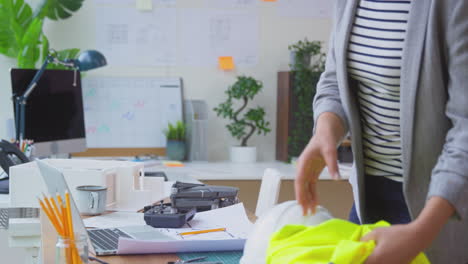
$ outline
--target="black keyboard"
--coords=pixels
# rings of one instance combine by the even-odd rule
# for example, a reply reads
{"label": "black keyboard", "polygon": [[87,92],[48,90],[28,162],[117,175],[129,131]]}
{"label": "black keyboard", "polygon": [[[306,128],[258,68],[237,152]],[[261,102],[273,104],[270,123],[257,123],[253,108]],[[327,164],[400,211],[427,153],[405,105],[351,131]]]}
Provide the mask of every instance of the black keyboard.
{"label": "black keyboard", "polygon": [[132,238],[118,229],[91,229],[93,230],[88,230],[88,233],[93,244],[99,248],[105,250],[117,250],[118,246],[118,241],[119,237]]}

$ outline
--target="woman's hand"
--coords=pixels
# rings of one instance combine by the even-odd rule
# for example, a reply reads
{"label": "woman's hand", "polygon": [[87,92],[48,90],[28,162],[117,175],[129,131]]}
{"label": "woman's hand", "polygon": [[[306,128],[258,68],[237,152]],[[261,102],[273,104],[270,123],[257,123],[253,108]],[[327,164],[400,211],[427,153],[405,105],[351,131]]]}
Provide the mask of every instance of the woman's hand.
{"label": "woman's hand", "polygon": [[311,213],[315,213],[315,209],[318,203],[318,197],[316,191],[316,184],[319,176],[324,167],[327,166],[330,174],[333,179],[339,179],[339,174],[337,160],[337,145],[344,136],[344,127],[340,118],[335,114],[326,112],[321,114],[317,122],[316,132],[298,159],[297,168],[298,169],[295,181],[295,189],[296,199],[303,209],[303,214],[306,215],[310,209]]}
{"label": "woman's hand", "polygon": [[369,233],[360,240],[362,241],[375,240],[376,246],[373,252],[367,259],[366,264],[405,263],[409,263],[422,251],[426,249],[438,235],[440,231],[448,220],[454,213],[455,209],[448,201],[441,197],[433,196],[427,201],[425,206],[417,218],[411,223],[403,225],[396,225],[388,227],[378,228]]}
{"label": "woman's hand", "polygon": [[408,224],[386,227],[378,228],[369,233],[360,240],[363,241],[373,240],[376,242],[376,246],[373,252],[367,259],[365,263],[368,264],[391,264],[395,263],[404,264],[410,263],[417,255],[427,247],[429,241],[424,241],[424,234],[420,234],[419,229],[412,223]]}

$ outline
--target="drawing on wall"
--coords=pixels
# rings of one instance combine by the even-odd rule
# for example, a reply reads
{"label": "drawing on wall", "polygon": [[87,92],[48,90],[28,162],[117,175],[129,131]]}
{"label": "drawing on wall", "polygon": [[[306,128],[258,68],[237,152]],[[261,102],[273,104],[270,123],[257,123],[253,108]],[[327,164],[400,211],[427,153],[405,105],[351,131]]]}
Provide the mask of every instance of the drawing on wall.
{"label": "drawing on wall", "polygon": [[258,58],[258,17],[256,12],[250,11],[210,10],[206,9],[186,9],[181,11],[181,35],[182,43],[190,43],[190,45],[183,45],[181,55],[181,64],[192,65],[217,66],[218,58],[224,56],[232,56],[237,65],[253,65],[257,64]]}
{"label": "drawing on wall", "polygon": [[142,12],[132,8],[124,8],[104,6],[96,6],[96,45],[98,50],[103,50],[110,66],[159,66],[176,65],[177,46],[173,43],[177,43],[176,24],[176,12],[175,8],[160,8],[149,11]]}
{"label": "drawing on wall", "polygon": [[[94,0],[97,5],[113,5],[130,6],[135,7],[136,5],[136,0]],[[176,0],[152,0],[153,2],[153,6],[155,5],[172,6],[176,5]]]}
{"label": "drawing on wall", "polygon": [[174,123],[182,119],[182,100],[181,83],[179,78],[164,78],[90,77],[86,76],[82,82],[87,144],[89,148],[132,148],[165,147],[166,141],[163,131],[169,122]]}
{"label": "drawing on wall", "polygon": [[242,9],[246,8],[250,8],[257,7],[259,1],[257,0],[205,0],[205,6],[207,7],[220,8],[242,8]]}
{"label": "drawing on wall", "polygon": [[330,0],[278,0],[277,7],[277,14],[282,17],[301,18],[331,18],[333,9],[334,1]]}

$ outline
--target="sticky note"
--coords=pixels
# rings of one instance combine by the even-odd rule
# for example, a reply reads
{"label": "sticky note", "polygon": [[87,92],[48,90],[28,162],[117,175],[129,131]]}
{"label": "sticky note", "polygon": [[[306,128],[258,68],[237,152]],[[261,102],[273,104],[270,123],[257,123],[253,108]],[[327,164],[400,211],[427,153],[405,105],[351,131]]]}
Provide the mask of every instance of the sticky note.
{"label": "sticky note", "polygon": [[277,2],[277,0],[263,0],[263,2]]}
{"label": "sticky note", "polygon": [[234,61],[232,56],[222,56],[220,57],[219,58],[219,65],[220,69],[225,70],[233,70],[234,68]]}
{"label": "sticky note", "polygon": [[182,162],[176,161],[166,161],[162,163],[164,164],[163,165],[167,167],[184,167],[184,164]]}
{"label": "sticky note", "polygon": [[153,5],[152,0],[136,0],[136,7],[138,10],[145,11],[151,11],[153,9]]}

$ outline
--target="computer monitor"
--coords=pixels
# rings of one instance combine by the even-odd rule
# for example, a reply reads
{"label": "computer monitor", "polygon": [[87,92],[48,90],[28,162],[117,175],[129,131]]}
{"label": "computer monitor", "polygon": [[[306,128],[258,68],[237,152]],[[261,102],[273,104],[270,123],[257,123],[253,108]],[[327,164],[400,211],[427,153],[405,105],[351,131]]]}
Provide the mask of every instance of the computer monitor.
{"label": "computer monitor", "polygon": [[[37,86],[30,95],[27,101],[25,115],[25,133],[24,138],[34,140],[35,149],[34,156],[46,156],[56,154],[63,154],[75,152],[80,152],[86,150],[85,124],[84,119],[83,102],[80,76],[79,72],[75,75],[74,70],[46,70],[37,84]],[[19,96],[24,93],[37,71],[33,69],[10,69],[11,76],[13,96]],[[74,85],[74,78],[76,78],[76,85]]]}

